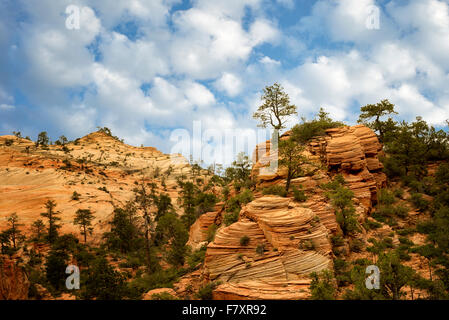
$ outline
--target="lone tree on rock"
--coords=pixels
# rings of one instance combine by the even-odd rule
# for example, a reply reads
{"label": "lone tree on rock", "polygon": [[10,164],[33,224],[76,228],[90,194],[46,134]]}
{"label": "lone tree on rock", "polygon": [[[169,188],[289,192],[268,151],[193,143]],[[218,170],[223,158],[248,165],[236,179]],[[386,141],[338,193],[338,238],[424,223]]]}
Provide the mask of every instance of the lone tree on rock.
{"label": "lone tree on rock", "polygon": [[274,129],[278,131],[285,128],[285,122],[289,116],[297,114],[295,105],[291,104],[288,94],[283,91],[283,87],[279,83],[275,83],[271,86],[268,86],[263,89],[263,94],[261,98],[263,103],[253,115],[253,118],[261,121],[260,127],[266,128],[267,125],[271,125]]}

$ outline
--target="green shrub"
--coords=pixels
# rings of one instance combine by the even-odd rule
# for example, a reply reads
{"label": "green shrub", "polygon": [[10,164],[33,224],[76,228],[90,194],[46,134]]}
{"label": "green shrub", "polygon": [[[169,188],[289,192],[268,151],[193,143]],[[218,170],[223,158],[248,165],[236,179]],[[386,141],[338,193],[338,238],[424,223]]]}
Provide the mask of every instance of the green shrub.
{"label": "green shrub", "polygon": [[411,198],[410,200],[415,207],[417,209],[422,212],[426,211],[429,207],[430,204],[429,201],[425,200],[422,195],[423,194],[417,193],[412,193]]}
{"label": "green shrub", "polygon": [[338,247],[338,246],[342,246],[344,245],[344,241],[343,237],[339,234],[331,236],[331,241],[332,245]]}
{"label": "green shrub", "polygon": [[408,215],[408,211],[409,211],[407,207],[400,205],[396,205],[398,206],[394,207],[394,215],[395,215],[401,218],[406,218]]}
{"label": "green shrub", "polygon": [[213,296],[212,297],[213,290],[220,284],[216,282],[212,282],[205,285],[200,288],[199,289],[196,295],[196,297],[202,300],[212,300]]}
{"label": "green shrub", "polygon": [[75,191],[74,191],[72,195],[71,199],[77,201],[80,199],[81,194],[80,194]]}
{"label": "green shrub", "polygon": [[265,250],[265,245],[263,244],[259,244],[256,248],[256,253],[260,255],[263,255]]}
{"label": "green shrub", "polygon": [[393,191],[394,196],[398,198],[403,199],[404,195],[404,190],[402,188],[398,188]]}
{"label": "green shrub", "polygon": [[353,239],[350,243],[350,248],[352,252],[354,252],[358,253],[362,251],[364,247],[365,244],[363,240],[359,239]]}
{"label": "green shrub", "polygon": [[336,292],[333,282],[333,275],[331,271],[327,270],[324,270],[320,273],[313,272],[311,275],[312,280],[310,285],[311,295],[311,300],[334,300]]}
{"label": "green shrub", "polygon": [[201,248],[191,253],[187,259],[187,261],[190,267],[193,268],[197,266],[199,264],[204,262],[206,250],[207,250],[207,246],[205,245],[204,244]]}
{"label": "green shrub", "polygon": [[213,224],[208,227],[207,232],[207,241],[210,242],[214,241],[215,235],[217,231],[218,227],[217,225],[213,223]]}
{"label": "green shrub", "polygon": [[297,189],[294,185],[293,190],[294,200],[300,202],[305,202],[307,200],[307,196],[305,194],[303,190],[299,189]]}
{"label": "green shrub", "polygon": [[151,300],[180,300],[169,293],[167,292],[163,292],[158,294],[154,294],[151,296]]}
{"label": "green shrub", "polygon": [[391,205],[396,201],[393,193],[386,189],[381,189],[378,195],[378,200],[380,204],[385,205]]}
{"label": "green shrub", "polygon": [[285,187],[281,186],[274,185],[274,186],[267,187],[262,190],[262,193],[265,195],[277,195],[282,197],[286,197],[287,196],[287,192],[285,189]]}
{"label": "green shrub", "polygon": [[368,230],[376,229],[381,227],[382,225],[381,223],[371,220],[367,219],[364,224],[365,229]]}
{"label": "green shrub", "polygon": [[246,236],[241,237],[240,240],[240,245],[243,246],[247,246],[249,243],[250,239],[249,237],[245,235]]}
{"label": "green shrub", "polygon": [[299,143],[304,144],[314,137],[319,136],[325,135],[325,130],[332,128],[344,126],[344,124],[340,122],[333,121],[321,107],[318,113],[312,121],[306,121],[303,117],[302,121],[304,121],[300,124],[295,125],[292,129],[292,137],[295,141]]}
{"label": "green shrub", "polygon": [[223,220],[226,226],[228,226],[238,221],[239,213],[240,212],[236,211],[232,213],[226,213]]}

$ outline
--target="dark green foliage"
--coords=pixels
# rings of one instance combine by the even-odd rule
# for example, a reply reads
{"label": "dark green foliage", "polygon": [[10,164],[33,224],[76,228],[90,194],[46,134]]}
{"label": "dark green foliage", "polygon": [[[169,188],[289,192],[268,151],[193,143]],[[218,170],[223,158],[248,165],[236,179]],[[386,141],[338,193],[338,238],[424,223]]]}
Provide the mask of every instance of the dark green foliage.
{"label": "dark green foliage", "polygon": [[396,201],[393,193],[386,189],[382,189],[379,191],[378,198],[378,202],[383,205],[391,205],[395,203],[395,201]]}
{"label": "dark green foliage", "polygon": [[159,220],[158,224],[156,228],[155,237],[157,245],[161,246],[165,245],[169,243],[170,245],[167,251],[167,261],[174,266],[182,266],[187,252],[187,248],[186,243],[189,237],[188,232],[185,226],[175,213],[171,213],[169,212],[162,216]]}
{"label": "dark green foliage", "polygon": [[193,268],[197,266],[199,264],[204,262],[205,255],[207,248],[207,246],[203,245],[201,248],[195,251],[189,255],[187,261],[190,267]]}
{"label": "dark green foliage", "polygon": [[449,152],[447,135],[443,130],[436,131],[434,127],[428,125],[421,117],[417,117],[415,122],[409,123],[403,121],[392,130],[388,132],[390,138],[385,137],[385,149],[387,153],[387,157],[383,159],[386,174],[391,178],[398,177],[405,178],[406,184],[409,176],[421,180],[427,173],[426,163],[430,161],[439,160],[447,160],[449,157]]}
{"label": "dark green foliage", "polygon": [[49,252],[47,257],[45,265],[46,279],[50,283],[54,290],[59,291],[65,288],[65,281],[67,277],[66,273],[65,273],[69,257],[65,250],[59,249],[54,249]]}
{"label": "dark green foliage", "polygon": [[426,211],[429,207],[430,204],[429,201],[425,200],[422,195],[422,194],[417,193],[413,193],[411,196],[411,201],[415,207],[417,209],[422,212]]}
{"label": "dark green foliage", "polygon": [[158,198],[157,195],[154,200],[157,207],[157,213],[156,211],[155,221],[157,222],[160,218],[162,216],[172,210],[173,210],[173,206],[171,202],[171,199],[168,194],[162,193],[161,193]]}
{"label": "dark green foliage", "polygon": [[246,236],[241,237],[240,240],[240,245],[243,246],[247,246],[249,244],[250,240],[250,238],[249,237],[245,235]]}
{"label": "dark green foliage", "polygon": [[282,197],[286,197],[287,196],[287,192],[284,187],[276,185],[272,185],[274,186],[265,187],[262,191],[263,194],[266,195],[277,195]]}
{"label": "dark green foliage", "polygon": [[225,205],[227,214],[225,214],[224,218],[224,222],[226,226],[227,226],[235,222],[237,222],[240,210],[241,210],[242,206],[252,201],[253,199],[253,195],[251,191],[247,189],[245,189],[240,193],[233,197],[228,200]]}
{"label": "dark green foliage", "polygon": [[144,245],[144,239],[142,234],[139,230],[137,226],[135,209],[131,207],[125,208],[116,208],[114,211],[114,215],[110,223],[111,227],[111,231],[104,234],[103,236],[106,241],[105,244],[109,250],[118,251],[122,253],[128,253],[132,251],[136,251]]}
{"label": "dark green foliage", "polygon": [[365,244],[363,240],[359,239],[353,239],[350,243],[350,248],[352,252],[362,252],[363,249]]}
{"label": "dark green foliage", "polygon": [[292,139],[300,144],[304,144],[314,137],[319,136],[325,135],[326,130],[331,128],[340,127],[344,125],[343,123],[334,121],[329,117],[328,113],[325,112],[323,108],[320,108],[319,112],[313,120],[307,121],[303,118],[301,124],[295,125],[292,129]]}
{"label": "dark green foliage", "polygon": [[186,182],[178,181],[178,183],[182,189],[180,193],[181,197],[181,206],[184,210],[184,214],[181,218],[186,227],[189,228],[195,222],[198,217],[206,212],[212,211],[215,204],[218,200],[216,196],[212,193],[201,192],[194,184],[190,182]]}
{"label": "dark green foliage", "polygon": [[331,242],[333,246],[343,246],[344,244],[344,238],[339,234],[335,234],[337,235],[332,235],[331,238]]}
{"label": "dark green foliage", "polygon": [[248,156],[242,152],[237,155],[237,159],[225,170],[224,178],[224,182],[227,183],[233,182],[234,187],[238,192],[242,188],[252,188],[254,184],[250,176],[252,163],[251,163]]}
{"label": "dark green foliage", "polygon": [[285,190],[288,192],[290,187],[291,179],[304,175],[303,165],[308,162],[307,158],[303,154],[305,147],[304,145],[297,142],[291,138],[287,140],[280,140],[278,149],[279,155],[279,166],[287,169],[287,173]]}
{"label": "dark green foliage", "polygon": [[212,224],[208,227],[207,232],[207,240],[208,242],[212,242],[214,240],[216,232],[217,232],[218,226],[216,224]]}
{"label": "dark green foliage", "polygon": [[345,235],[352,234],[361,231],[355,215],[355,210],[352,199],[354,195],[352,191],[347,188],[342,185],[344,185],[344,181],[341,176],[337,176],[332,182],[327,184],[322,187],[330,191],[326,192],[326,196],[330,198],[331,202],[334,207],[336,211],[336,219],[339,224]]}
{"label": "dark green foliage", "polygon": [[82,280],[80,296],[84,299],[111,300],[120,300],[124,298],[128,295],[127,288],[124,276],[115,270],[108,262],[105,257],[99,257],[94,262],[92,266],[87,271],[87,276],[83,282]]}
{"label": "dark green foliage", "polygon": [[201,287],[198,291],[196,295],[197,298],[203,300],[212,300],[213,297],[212,296],[213,290],[220,284],[217,282],[211,282]]}
{"label": "dark green foliage", "polygon": [[61,226],[57,222],[61,220],[61,218],[57,216],[61,213],[57,211],[55,211],[56,204],[53,200],[48,200],[45,204],[45,208],[48,210],[40,215],[48,220],[48,231],[47,240],[52,244],[57,237],[58,235],[58,230]]}
{"label": "dark green foliage", "polygon": [[170,294],[171,293],[166,292],[162,292],[163,293],[156,294],[154,294],[151,296],[151,300],[177,300],[179,299],[175,297]]}
{"label": "dark green foliage", "polygon": [[233,213],[228,213],[224,215],[224,217],[223,222],[224,222],[226,226],[228,226],[238,221],[239,212],[231,212]]}
{"label": "dark green foliage", "polygon": [[256,248],[256,253],[260,255],[263,255],[265,250],[265,245],[263,244],[258,244]]}
{"label": "dark green foliage", "polygon": [[[385,141],[385,134],[388,137],[392,130],[394,130],[395,126],[394,122],[390,116],[385,122],[380,119],[385,116],[398,113],[394,109],[394,105],[390,103],[387,99],[385,99],[375,105],[371,104],[361,107],[361,113],[358,122],[364,124],[369,127],[374,131],[378,133],[380,142]],[[369,122],[370,119],[373,119],[373,121]]]}
{"label": "dark green foliage", "polygon": [[293,190],[294,200],[299,202],[303,202],[307,201],[307,197],[302,189],[298,189],[295,187],[293,187]]}
{"label": "dark green foliage", "polygon": [[75,214],[74,224],[80,226],[81,230],[81,234],[83,235],[85,244],[87,241],[87,236],[88,234],[92,234],[93,229],[92,226],[92,221],[94,217],[92,213],[89,209],[78,209]]}
{"label": "dark green foliage", "polygon": [[132,281],[128,283],[128,290],[130,293],[130,299],[141,299],[142,294],[154,289],[159,288],[173,288],[173,283],[177,281],[179,277],[179,273],[175,268],[171,268],[166,270],[159,270],[155,271],[150,274],[145,274],[132,280]]}
{"label": "dark green foliage", "polygon": [[334,277],[331,271],[327,270],[324,270],[320,273],[313,272],[311,275],[312,280],[310,285],[311,295],[311,300],[334,300],[336,295],[336,290],[334,284]]}
{"label": "dark green foliage", "polygon": [[71,198],[72,200],[77,201],[80,199],[81,194],[80,194],[76,191],[74,191]]}
{"label": "dark green foliage", "polygon": [[263,94],[261,98],[263,103],[253,115],[253,119],[259,119],[262,123],[258,126],[265,127],[270,124],[274,129],[278,131],[285,128],[285,122],[288,118],[290,116],[297,114],[295,105],[290,104],[290,100],[288,95],[280,84],[275,83],[271,86],[266,86],[263,90]]}
{"label": "dark green foliage", "polygon": [[363,225],[366,230],[370,230],[379,228],[383,225],[382,224],[372,220],[368,219],[367,219]]}
{"label": "dark green foliage", "polygon": [[42,132],[38,134],[38,137],[35,144],[36,144],[36,147],[40,146],[40,145],[46,148],[49,143],[49,139],[47,133],[48,132]]}

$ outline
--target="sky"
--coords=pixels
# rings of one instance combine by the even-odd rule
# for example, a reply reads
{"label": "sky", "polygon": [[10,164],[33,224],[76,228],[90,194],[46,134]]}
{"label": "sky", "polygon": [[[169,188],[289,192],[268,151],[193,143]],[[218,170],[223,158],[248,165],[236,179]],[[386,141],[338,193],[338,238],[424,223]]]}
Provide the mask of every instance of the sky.
{"label": "sky", "polygon": [[[200,123],[202,130],[243,132],[257,129],[257,123],[251,116],[259,105],[263,87],[279,82],[298,109],[298,116],[290,118],[288,125],[295,125],[303,115],[310,120],[322,106],[334,119],[355,125],[361,106],[389,99],[399,113],[398,119],[412,120],[417,116],[440,128],[449,117],[449,0],[377,0],[301,0],[226,0],[0,0],[0,135],[18,131],[34,140],[39,132],[46,130],[53,141],[63,134],[72,140],[105,126],[128,144],[154,146],[164,152],[171,152],[175,143],[171,138],[175,130],[185,129],[193,134],[194,123]],[[79,9],[79,21],[74,13],[71,7]]]}

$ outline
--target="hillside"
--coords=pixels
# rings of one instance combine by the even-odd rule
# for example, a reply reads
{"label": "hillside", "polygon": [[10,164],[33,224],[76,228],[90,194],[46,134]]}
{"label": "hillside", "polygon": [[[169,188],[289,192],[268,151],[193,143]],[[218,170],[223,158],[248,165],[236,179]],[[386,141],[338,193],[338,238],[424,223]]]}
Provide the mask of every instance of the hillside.
{"label": "hillside", "polygon": [[[258,145],[254,153],[252,166],[233,165],[222,176],[188,163],[181,155],[166,155],[153,148],[129,146],[102,130],[62,145],[38,146],[32,141],[14,136],[0,136],[0,229],[7,237],[2,242],[0,289],[3,298],[58,299],[112,298],[125,297],[133,299],[309,299],[314,297],[313,287],[322,280],[322,286],[336,288],[334,295],[337,300],[350,297],[373,298],[372,292],[357,287],[367,265],[383,261],[385,252],[397,252],[400,257],[400,265],[415,272],[421,282],[432,281],[432,269],[426,256],[414,249],[427,245],[426,235],[417,231],[420,223],[431,220],[428,207],[434,198],[424,191],[420,192],[421,206],[417,205],[416,186],[387,176],[385,151],[376,134],[364,125],[331,127],[303,144],[295,142],[293,146],[300,149],[301,170],[289,180],[287,168],[282,165],[272,174],[261,174],[272,156],[270,141]],[[108,263],[117,277],[123,274],[120,297],[108,292],[70,292],[59,286],[61,279],[52,280],[51,256],[65,253],[61,267],[69,263],[79,264],[90,279],[82,278],[83,285],[88,287],[94,276],[91,272],[91,264]],[[53,242],[46,238],[36,237],[32,225],[46,210],[47,200],[54,200],[60,219],[59,237]],[[74,218],[81,208],[95,214],[86,243]],[[402,284],[400,290],[403,300],[429,296],[425,285],[414,286]],[[442,163],[428,162],[426,179],[434,179]],[[17,213],[17,248],[12,246],[11,215]],[[295,128],[281,135],[280,141],[290,141],[295,138]],[[326,280],[327,269],[333,273],[332,280]],[[151,193],[139,193],[147,187],[151,188]]]}

